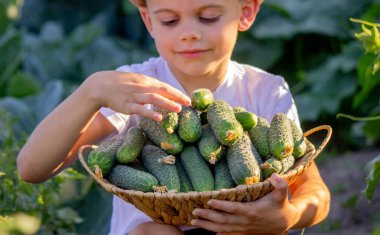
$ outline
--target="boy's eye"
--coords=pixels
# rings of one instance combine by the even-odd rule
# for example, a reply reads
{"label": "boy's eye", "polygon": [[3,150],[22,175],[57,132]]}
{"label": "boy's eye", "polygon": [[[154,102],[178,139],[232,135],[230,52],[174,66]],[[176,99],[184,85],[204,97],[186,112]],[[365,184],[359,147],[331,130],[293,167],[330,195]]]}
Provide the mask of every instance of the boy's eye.
{"label": "boy's eye", "polygon": [[213,23],[218,21],[220,17],[221,16],[218,16],[214,17],[199,17],[199,20],[203,23]]}
{"label": "boy's eye", "polygon": [[161,23],[162,25],[167,26],[173,26],[177,24],[179,20],[177,19],[173,19],[171,20],[162,20]]}

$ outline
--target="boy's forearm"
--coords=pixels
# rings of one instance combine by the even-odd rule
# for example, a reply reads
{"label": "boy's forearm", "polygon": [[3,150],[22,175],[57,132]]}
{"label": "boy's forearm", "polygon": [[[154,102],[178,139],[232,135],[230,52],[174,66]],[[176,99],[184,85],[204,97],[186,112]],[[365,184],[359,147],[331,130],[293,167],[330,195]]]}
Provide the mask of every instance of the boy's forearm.
{"label": "boy's forearm", "polygon": [[64,160],[83,130],[86,124],[90,122],[96,114],[99,107],[89,96],[85,87],[81,87],[70,96],[48,115],[41,122],[35,129],[29,138],[27,142],[20,152],[17,161],[18,170],[21,178],[31,182],[37,182],[42,181]]}
{"label": "boy's forearm", "polygon": [[296,229],[308,227],[316,224],[320,222],[326,218],[329,212],[330,206],[330,194],[329,190],[325,184],[320,176],[317,168],[315,163],[313,162],[309,168],[308,168],[296,183],[297,184],[290,187],[292,195],[290,199],[290,203],[295,207],[298,214],[297,218],[299,218],[298,221],[293,221],[293,226],[291,227]]}
{"label": "boy's forearm", "polygon": [[322,188],[324,187],[317,182],[310,182],[305,186],[314,188],[312,189],[301,189],[297,194],[293,196],[290,202],[297,210],[299,214],[299,219],[292,228],[303,228],[311,226],[316,224],[322,221],[328,215],[330,202],[330,195],[328,191]]}

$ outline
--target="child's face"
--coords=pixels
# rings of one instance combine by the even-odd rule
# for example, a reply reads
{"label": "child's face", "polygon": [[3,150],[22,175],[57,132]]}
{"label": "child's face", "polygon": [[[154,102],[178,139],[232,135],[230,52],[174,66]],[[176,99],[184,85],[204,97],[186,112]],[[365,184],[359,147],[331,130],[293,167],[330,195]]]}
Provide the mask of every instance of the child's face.
{"label": "child's face", "polygon": [[189,77],[201,77],[209,74],[213,74],[221,69],[225,69],[230,58],[237,38],[238,31],[248,29],[251,24],[244,24],[242,15],[249,15],[243,1],[234,0],[147,0],[147,8],[140,9],[141,14],[147,27],[155,41],[158,52],[168,61],[170,67],[176,75],[177,72]]}

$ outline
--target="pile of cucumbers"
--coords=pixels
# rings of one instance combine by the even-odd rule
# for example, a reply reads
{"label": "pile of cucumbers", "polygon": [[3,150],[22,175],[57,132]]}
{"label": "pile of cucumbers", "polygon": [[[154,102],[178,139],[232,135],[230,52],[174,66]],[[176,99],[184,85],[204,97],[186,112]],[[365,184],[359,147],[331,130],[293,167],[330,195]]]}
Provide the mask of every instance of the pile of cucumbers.
{"label": "pile of cucumbers", "polygon": [[91,151],[87,159],[88,166],[99,176],[107,179],[113,184],[124,189],[148,192],[172,192],[209,191],[232,188],[243,184],[250,185],[266,179],[274,173],[284,173],[292,167],[297,159],[303,156],[306,151],[306,144],[302,129],[298,126],[283,113],[276,113],[270,123],[265,119],[241,107],[233,107],[224,100],[215,100],[211,91],[207,89],[197,89],[191,95],[192,105],[188,107],[183,106],[181,112],[177,113],[168,111],[158,107],[153,107],[155,111],[160,112],[163,117],[161,121],[157,122],[141,116],[139,126],[131,127],[124,137],[116,136],[103,142],[96,148]]}

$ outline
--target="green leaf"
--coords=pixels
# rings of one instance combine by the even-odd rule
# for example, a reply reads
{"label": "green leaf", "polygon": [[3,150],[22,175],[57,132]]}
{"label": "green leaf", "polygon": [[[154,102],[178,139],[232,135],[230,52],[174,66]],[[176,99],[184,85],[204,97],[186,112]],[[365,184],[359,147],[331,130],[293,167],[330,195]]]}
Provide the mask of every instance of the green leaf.
{"label": "green leaf", "polygon": [[28,73],[33,74],[38,81],[42,84],[44,84],[54,79],[67,79],[67,74],[72,72],[74,65],[69,43],[65,40],[59,42],[55,41],[42,40],[42,36],[38,36],[30,34],[24,34],[25,38],[23,46],[24,58],[23,62],[23,66]]}
{"label": "green leaf", "polygon": [[366,178],[366,181],[367,185],[364,191],[365,194],[368,199],[371,200],[376,187],[377,183],[380,178],[380,155],[367,164],[367,168],[368,174]]}
{"label": "green leaf", "polygon": [[93,234],[104,235],[108,234],[109,230],[110,222],[110,217],[112,213],[112,201],[113,195],[107,192],[101,187],[97,184],[95,184],[85,198],[78,202],[80,205],[80,210],[79,208],[80,215],[84,220],[84,222],[78,225],[78,232],[81,234]]}
{"label": "green leaf", "polygon": [[2,108],[8,112],[12,117],[16,119],[16,120],[13,127],[16,135],[20,137],[25,133],[29,133],[33,130],[37,123],[37,121],[30,108],[27,104],[18,99],[10,97],[5,97],[7,98],[0,99],[0,108]]}
{"label": "green leaf", "polygon": [[38,121],[42,120],[47,115],[62,101],[64,93],[63,85],[62,81],[58,80],[52,80],[45,86],[43,92],[36,97],[36,100],[34,105],[35,117],[36,115]]}
{"label": "green leaf", "polygon": [[356,108],[358,107],[366,101],[370,95],[373,90],[379,82],[379,80],[375,78],[380,76],[380,74],[372,74],[371,64],[372,64],[375,58],[374,54],[365,54],[359,59],[357,71],[359,84],[360,84],[360,88],[359,92],[355,94],[354,98],[353,107]]}
{"label": "green leaf", "polygon": [[98,38],[104,35],[104,29],[96,24],[96,20],[93,21],[86,24],[79,25],[68,37],[69,43],[74,51],[75,51],[82,48],[87,46],[87,45],[92,43]]}
{"label": "green leaf", "polygon": [[[281,0],[267,0],[263,7],[264,8],[263,12],[267,11],[266,7],[269,7],[268,11],[272,10],[271,14],[258,15],[258,20],[252,30],[254,36],[261,39],[278,38],[288,39],[293,37],[298,34],[309,34],[313,33],[332,37],[343,38],[347,38],[350,36],[344,26],[348,24],[346,19],[360,13],[367,5],[366,1],[358,0],[330,0],[328,4],[320,4],[319,0],[310,0],[306,1],[302,0],[289,0],[285,1]],[[355,7],[351,7],[353,3]]]}
{"label": "green leaf", "polygon": [[1,54],[0,59],[0,87],[4,85],[6,81],[10,79],[11,74],[17,69],[21,62],[21,45],[22,37],[21,33],[13,29],[8,29],[6,33],[0,36],[0,50]]}
{"label": "green leaf", "polygon": [[254,40],[250,37],[242,37],[243,35],[239,37],[239,38],[235,48],[233,58],[242,63],[252,64],[260,68],[264,69],[269,68],[275,64],[283,55],[283,43],[279,40],[266,40],[262,41]]}
{"label": "green leaf", "polygon": [[[379,129],[380,123],[380,112],[375,112],[369,116],[375,120],[371,121],[367,121],[364,125],[363,129],[366,136],[369,141],[377,142],[376,141],[376,140],[380,140],[380,133]],[[377,116],[377,120],[376,118]]]}
{"label": "green leaf", "polygon": [[96,40],[81,50],[76,54],[75,58],[81,66],[82,70],[83,70],[83,74],[89,75],[97,71],[101,70],[105,70],[114,69],[118,67],[122,64],[127,60],[127,54],[120,50],[119,46],[112,40],[110,38],[102,37]]}
{"label": "green leaf", "polygon": [[0,4],[0,35],[4,34],[4,33],[8,27],[11,22],[7,15],[7,4],[5,2],[1,1]]}
{"label": "green leaf", "polygon": [[80,173],[74,169],[70,167],[68,168],[67,168],[60,173],[57,177],[61,177],[65,179],[70,179],[81,180],[86,178],[86,176]]}
{"label": "green leaf", "polygon": [[64,38],[64,31],[63,27],[59,24],[51,21],[52,22],[46,22],[43,26],[41,32],[41,39],[46,42],[53,43],[57,43],[63,40]]}
{"label": "green leaf", "polygon": [[301,93],[294,96],[295,101],[299,110],[303,110],[299,114],[301,120],[316,121],[321,113],[326,113],[332,115],[336,114],[343,99],[353,95],[357,87],[357,82],[355,74],[353,72],[355,69],[355,65],[352,61],[359,58],[360,50],[354,43],[345,48],[341,54],[331,57],[326,62],[326,63],[306,73],[305,84],[309,89]]}
{"label": "green leaf", "polygon": [[19,97],[23,97],[35,94],[40,90],[39,86],[35,79],[30,74],[23,72],[20,71],[13,75],[7,85],[6,94],[6,95],[21,98]]}

